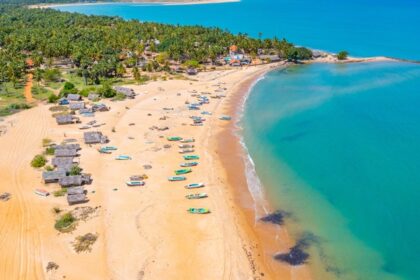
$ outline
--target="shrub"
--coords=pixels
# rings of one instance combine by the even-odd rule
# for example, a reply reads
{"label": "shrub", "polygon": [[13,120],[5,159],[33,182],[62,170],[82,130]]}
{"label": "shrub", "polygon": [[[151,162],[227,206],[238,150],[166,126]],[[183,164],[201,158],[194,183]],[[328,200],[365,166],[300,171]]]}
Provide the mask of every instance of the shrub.
{"label": "shrub", "polygon": [[44,166],[45,165],[47,161],[45,157],[46,156],[40,155],[36,155],[31,162],[31,166],[35,168],[39,168]]}
{"label": "shrub", "polygon": [[95,243],[98,237],[97,235],[91,233],[87,233],[87,234],[80,236],[78,236],[73,244],[74,249],[77,253],[87,251],[89,251],[90,253],[92,245]]}
{"label": "shrub", "polygon": [[52,141],[52,140],[48,138],[44,138],[42,141],[42,146],[45,147],[50,145]]}
{"label": "shrub", "polygon": [[63,214],[56,222],[54,226],[56,230],[61,231],[59,232],[64,232],[72,230],[74,228],[74,224],[76,221],[76,220],[70,212],[66,212],[68,213]]}
{"label": "shrub", "polygon": [[63,188],[59,190],[53,192],[54,197],[60,197],[64,196],[67,192],[67,189],[65,188]]}
{"label": "shrub", "polygon": [[45,167],[45,170],[48,171],[53,171],[54,169],[54,167],[49,165]]}
{"label": "shrub", "polygon": [[69,173],[71,176],[80,175],[82,170],[78,165],[73,165],[71,168]]}
{"label": "shrub", "polygon": [[59,98],[60,97],[52,93],[48,96],[48,103],[56,103],[58,100]]}
{"label": "shrub", "polygon": [[55,148],[53,147],[47,147],[45,150],[45,154],[48,155],[54,155],[55,151]]}
{"label": "shrub", "polygon": [[348,56],[348,52],[346,51],[340,51],[337,55],[337,59],[340,60],[346,60]]}
{"label": "shrub", "polygon": [[105,83],[98,91],[98,93],[102,96],[106,98],[111,98],[116,96],[117,92],[107,83]]}

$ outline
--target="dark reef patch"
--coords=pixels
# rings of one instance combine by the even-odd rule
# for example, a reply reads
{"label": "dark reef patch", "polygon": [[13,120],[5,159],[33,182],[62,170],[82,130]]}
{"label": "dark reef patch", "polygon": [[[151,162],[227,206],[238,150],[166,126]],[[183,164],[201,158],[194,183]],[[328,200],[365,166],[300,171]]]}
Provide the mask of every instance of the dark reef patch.
{"label": "dark reef patch", "polygon": [[279,210],[276,211],[261,218],[260,219],[261,221],[278,225],[283,225],[284,223],[284,218],[290,215],[286,212]]}

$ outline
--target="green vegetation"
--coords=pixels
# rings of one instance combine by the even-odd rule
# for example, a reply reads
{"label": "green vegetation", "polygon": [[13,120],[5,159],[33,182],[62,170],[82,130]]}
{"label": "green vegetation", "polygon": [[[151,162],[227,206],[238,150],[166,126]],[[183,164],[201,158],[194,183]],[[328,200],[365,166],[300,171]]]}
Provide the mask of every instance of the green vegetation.
{"label": "green vegetation", "polygon": [[45,170],[48,171],[53,171],[54,169],[54,167],[50,165],[46,166],[45,165]]}
{"label": "green vegetation", "polygon": [[47,147],[45,150],[45,155],[54,155],[55,151],[55,148],[53,147]]}
{"label": "green vegetation", "polygon": [[53,192],[54,197],[60,197],[64,196],[67,192],[67,189],[65,188],[63,188],[59,190]]}
{"label": "green vegetation", "polygon": [[348,52],[346,51],[340,51],[337,55],[337,59],[340,60],[346,60],[348,56]]}
{"label": "green vegetation", "polygon": [[48,138],[44,138],[43,140],[42,138],[42,146],[44,147],[49,146],[52,142],[52,140]]}
{"label": "green vegetation", "polygon": [[111,98],[116,96],[117,94],[117,92],[111,87],[109,83],[104,83],[101,88],[99,88],[98,92],[100,96],[107,98]]}
{"label": "green vegetation", "polygon": [[58,219],[57,218],[55,225],[54,224],[55,229],[61,232],[68,232],[74,229],[75,225],[76,219],[70,212],[68,212],[64,214]]}
{"label": "green vegetation", "polygon": [[[54,95],[55,96],[52,92],[44,87],[40,86],[34,85],[31,90],[32,94],[33,97],[38,100],[50,100],[50,96]],[[54,102],[49,102],[52,103]]]}
{"label": "green vegetation", "polygon": [[31,166],[35,168],[40,168],[44,166],[47,162],[47,160],[44,155],[36,155],[31,162]]}
{"label": "green vegetation", "polygon": [[76,175],[80,175],[82,170],[78,165],[73,165],[70,170],[69,175],[75,176]]}
{"label": "green vegetation", "polygon": [[24,109],[28,109],[31,108],[30,105],[29,105],[25,103],[13,103],[9,105],[0,109],[0,117],[9,115],[17,112]]}

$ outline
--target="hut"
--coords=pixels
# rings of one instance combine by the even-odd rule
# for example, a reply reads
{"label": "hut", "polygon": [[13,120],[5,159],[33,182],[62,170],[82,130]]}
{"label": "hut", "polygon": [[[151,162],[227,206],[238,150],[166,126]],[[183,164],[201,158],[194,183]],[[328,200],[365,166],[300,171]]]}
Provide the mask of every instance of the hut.
{"label": "hut", "polygon": [[62,145],[57,145],[53,146],[55,150],[64,149],[71,149],[80,150],[81,148],[79,144],[64,144]]}
{"label": "hut", "polygon": [[66,176],[66,172],[64,171],[60,171],[61,170],[57,171],[45,171],[42,173],[42,177],[45,183],[53,183],[57,182],[62,178]]}
{"label": "hut", "polygon": [[83,108],[79,109],[79,113],[82,114],[92,114],[94,112],[92,107],[90,108]]}
{"label": "hut", "polygon": [[90,175],[84,174],[80,175],[68,176],[60,178],[59,181],[58,181],[61,187],[67,187],[80,186],[85,184],[89,184],[91,183],[91,179]]}
{"label": "hut", "polygon": [[56,149],[54,153],[55,157],[70,157],[72,158],[78,156],[77,150],[75,149]]}
{"label": "hut", "polygon": [[193,68],[188,68],[186,72],[188,75],[196,75],[198,73],[197,69]]}
{"label": "hut", "polygon": [[99,94],[97,94],[92,92],[88,94],[88,100],[93,101],[98,100],[100,98]]}
{"label": "hut", "polygon": [[84,132],[84,140],[85,144],[97,144],[101,143],[103,144],[108,142],[108,138],[100,132],[96,131],[97,132],[91,131],[87,132]]}
{"label": "hut", "polygon": [[72,124],[80,122],[80,120],[78,118],[68,114],[66,115],[62,115],[56,116],[56,120],[57,124],[62,125],[68,124]]}
{"label": "hut", "polygon": [[85,103],[83,102],[77,102],[69,104],[70,111],[71,110],[77,110],[84,109],[85,107]]}
{"label": "hut", "polygon": [[125,95],[126,98],[134,99],[135,97],[135,93],[133,89],[128,88],[119,86],[115,86],[114,89],[115,90],[119,93]]}
{"label": "hut", "polygon": [[108,108],[105,104],[101,103],[98,103],[100,104],[94,104],[92,107],[92,108],[94,112],[98,111],[102,112],[107,111],[109,111],[109,106]]}
{"label": "hut", "polygon": [[82,100],[82,97],[78,94],[68,94],[67,99],[69,101],[78,101]]}
{"label": "hut", "polygon": [[75,164],[73,160],[73,157],[54,157],[51,162],[51,164],[55,167],[66,166]]}
{"label": "hut", "polygon": [[67,195],[67,200],[69,205],[77,204],[79,203],[83,203],[87,201],[86,195],[84,193],[82,194],[77,194]]}
{"label": "hut", "polygon": [[77,187],[73,187],[67,188],[67,195],[68,195],[85,194],[85,190],[83,186],[79,186]]}

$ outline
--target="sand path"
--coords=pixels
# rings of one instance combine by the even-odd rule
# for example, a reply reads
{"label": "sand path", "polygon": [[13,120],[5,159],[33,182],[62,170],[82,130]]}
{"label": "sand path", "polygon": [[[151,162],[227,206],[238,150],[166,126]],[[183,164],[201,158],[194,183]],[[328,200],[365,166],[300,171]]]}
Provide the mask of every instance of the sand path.
{"label": "sand path", "polygon": [[24,95],[27,103],[30,103],[34,101],[32,94],[33,78],[33,74],[28,72],[27,79],[24,90]]}

